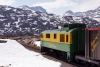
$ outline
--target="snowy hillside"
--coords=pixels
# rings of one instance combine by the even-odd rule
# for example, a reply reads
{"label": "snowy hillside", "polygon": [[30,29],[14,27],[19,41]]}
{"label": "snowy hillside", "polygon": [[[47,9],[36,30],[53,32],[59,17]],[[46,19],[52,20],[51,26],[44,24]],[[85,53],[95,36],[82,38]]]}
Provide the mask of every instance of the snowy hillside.
{"label": "snowy hillside", "polygon": [[[31,10],[27,10],[20,8],[15,8],[10,6],[6,6],[0,5],[0,35],[14,36],[17,35],[29,35],[40,34],[42,31],[50,29],[53,29],[58,26],[61,26],[66,23],[66,24],[77,23],[83,23],[87,24],[87,27],[100,27],[100,23],[97,21],[91,18],[87,17],[70,16],[65,16],[67,15],[61,16],[53,14],[44,13]],[[72,13],[71,11],[68,12]]]}
{"label": "snowy hillside", "polygon": [[30,10],[34,12],[35,11],[45,13],[47,13],[47,11],[43,8],[40,6],[28,7],[30,6],[24,5],[19,7],[19,8],[26,10]]}
{"label": "snowy hillside", "polygon": [[64,15],[65,16],[70,16],[83,17],[88,17],[97,21],[100,22],[100,6],[94,10],[90,10],[85,12],[73,12],[70,10],[65,12]]}
{"label": "snowy hillside", "polygon": [[40,54],[33,51],[30,51],[16,41],[14,40],[12,40],[6,39],[7,43],[0,43],[0,67],[61,67],[61,63],[50,60],[45,58]]}
{"label": "snowy hillside", "polygon": [[29,35],[38,34],[42,31],[48,29],[53,29],[54,27],[54,25],[56,25],[60,23],[60,20],[59,22],[60,18],[56,15],[50,14],[38,12],[34,12],[30,10],[25,10],[18,8],[16,8],[8,6],[2,6],[1,4],[0,9],[0,35]]}

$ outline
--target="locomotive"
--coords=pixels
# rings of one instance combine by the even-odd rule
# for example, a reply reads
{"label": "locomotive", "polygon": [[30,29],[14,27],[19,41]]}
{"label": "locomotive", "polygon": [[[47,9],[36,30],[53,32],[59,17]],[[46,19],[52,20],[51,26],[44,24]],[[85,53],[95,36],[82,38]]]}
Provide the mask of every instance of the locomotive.
{"label": "locomotive", "polygon": [[89,64],[94,65],[98,65],[99,67],[100,63],[100,56],[99,51],[100,51],[99,47],[100,47],[99,43],[100,37],[100,28],[86,28],[86,25],[84,24],[79,23],[76,23],[72,24],[64,24],[61,29],[47,30],[46,30],[42,32],[41,33],[41,52],[45,52],[56,55],[57,56],[65,59],[69,61],[70,62],[80,61],[86,63],[84,64],[88,63],[87,65]]}

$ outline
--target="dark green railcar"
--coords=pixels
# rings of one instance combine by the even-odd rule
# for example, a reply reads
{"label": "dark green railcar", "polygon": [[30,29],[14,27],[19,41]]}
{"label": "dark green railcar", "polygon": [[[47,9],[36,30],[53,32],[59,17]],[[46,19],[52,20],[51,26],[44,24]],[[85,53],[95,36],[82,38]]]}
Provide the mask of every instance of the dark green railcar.
{"label": "dark green railcar", "polygon": [[85,24],[81,24],[77,23],[75,24],[71,24],[65,25],[67,24],[63,25],[62,29],[48,30],[43,31],[41,34],[41,51],[45,51],[43,52],[49,51],[47,49],[51,50],[51,49],[55,51],[56,50],[57,51],[64,52],[66,55],[65,56],[67,60],[73,62],[74,60],[75,55],[82,54],[86,53],[84,52],[85,50],[85,45],[84,47],[85,39],[85,29],[86,25]]}

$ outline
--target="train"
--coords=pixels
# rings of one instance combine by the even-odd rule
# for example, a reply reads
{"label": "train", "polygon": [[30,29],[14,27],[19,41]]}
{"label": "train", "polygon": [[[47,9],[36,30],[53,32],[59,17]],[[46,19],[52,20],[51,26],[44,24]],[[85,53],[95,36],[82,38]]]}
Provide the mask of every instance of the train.
{"label": "train", "polygon": [[71,24],[64,24],[61,29],[47,30],[46,30],[42,32],[41,33],[41,52],[46,52],[54,55],[58,57],[60,57],[70,62],[79,62],[79,63],[81,62],[87,66],[100,66],[100,52],[99,54],[100,48],[100,28],[88,28],[87,29],[86,24],[78,23],[75,23]]}

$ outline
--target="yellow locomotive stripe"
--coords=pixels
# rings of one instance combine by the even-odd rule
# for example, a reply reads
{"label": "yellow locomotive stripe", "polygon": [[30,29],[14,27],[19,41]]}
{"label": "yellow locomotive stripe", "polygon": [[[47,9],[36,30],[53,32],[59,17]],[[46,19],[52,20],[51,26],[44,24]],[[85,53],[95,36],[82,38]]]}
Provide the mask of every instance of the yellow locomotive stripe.
{"label": "yellow locomotive stripe", "polygon": [[[54,38],[54,34],[56,33],[51,33],[50,36],[50,38],[46,38],[46,33],[41,34],[43,35],[43,39],[42,37],[41,40],[52,42],[62,43],[67,44],[72,44],[72,34],[71,33],[69,34],[65,34],[61,33],[64,35],[64,41],[62,42],[60,42],[60,34],[56,34],[56,38]],[[66,42],[66,39],[68,39],[68,42]],[[65,36],[68,35],[68,38]]]}

